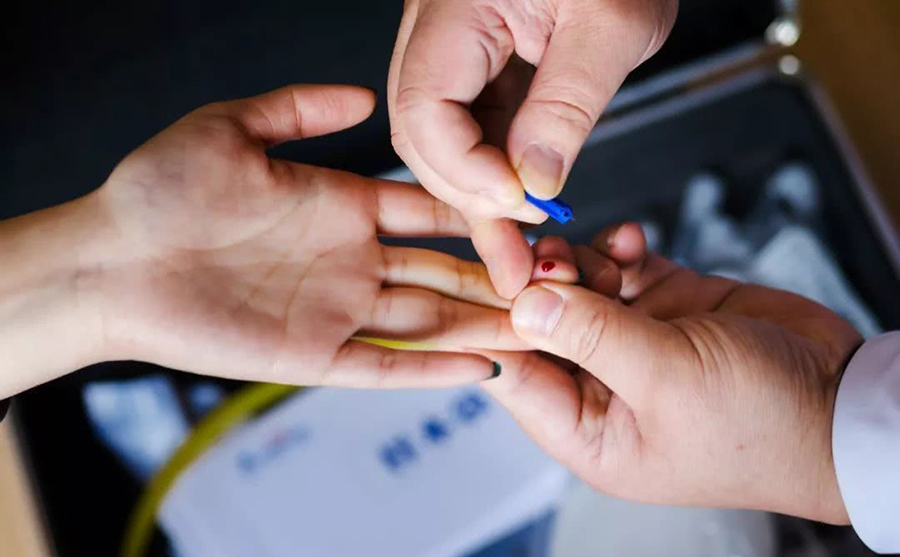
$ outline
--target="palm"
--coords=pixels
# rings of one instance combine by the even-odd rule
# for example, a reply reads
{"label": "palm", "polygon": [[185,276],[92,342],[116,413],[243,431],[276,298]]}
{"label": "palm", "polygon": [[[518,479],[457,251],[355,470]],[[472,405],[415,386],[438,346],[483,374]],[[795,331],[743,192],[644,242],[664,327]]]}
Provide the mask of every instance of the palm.
{"label": "palm", "polygon": [[[144,359],[198,372],[279,382],[354,383],[370,364],[368,384],[376,384],[397,359],[385,350],[377,354],[349,339],[357,334],[425,340],[441,345],[467,341],[479,326],[503,319],[502,311],[460,302],[441,294],[489,305],[499,305],[482,268],[417,250],[384,247],[378,240],[378,233],[463,234],[466,228],[460,217],[415,188],[267,158],[262,140],[247,131],[248,125],[214,106],[186,117],[128,157],[111,176],[102,193],[112,215],[126,243],[131,247],[130,264],[121,266],[107,291],[121,294],[116,306],[123,309],[110,328],[114,343],[127,346]],[[450,331],[440,321],[450,311],[482,319],[467,334],[464,323]],[[437,257],[434,279],[411,274],[420,258],[431,262]],[[467,292],[449,292],[444,283],[469,285]],[[391,311],[392,302],[420,310],[413,313]],[[448,272],[462,271],[465,280],[445,279]],[[356,361],[344,375],[330,373],[346,367],[345,360]],[[459,378],[479,372],[477,365]],[[263,126],[276,126],[265,118]]]}

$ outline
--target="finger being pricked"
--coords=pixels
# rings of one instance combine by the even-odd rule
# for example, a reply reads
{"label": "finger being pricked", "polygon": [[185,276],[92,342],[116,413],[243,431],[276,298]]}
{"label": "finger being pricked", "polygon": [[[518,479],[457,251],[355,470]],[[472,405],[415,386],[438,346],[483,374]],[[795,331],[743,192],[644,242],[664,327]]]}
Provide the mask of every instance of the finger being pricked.
{"label": "finger being pricked", "polygon": [[532,247],[535,263],[531,280],[547,280],[573,284],[579,281],[579,273],[576,264],[576,259],[571,246],[564,238],[556,236],[547,236],[537,241]]}

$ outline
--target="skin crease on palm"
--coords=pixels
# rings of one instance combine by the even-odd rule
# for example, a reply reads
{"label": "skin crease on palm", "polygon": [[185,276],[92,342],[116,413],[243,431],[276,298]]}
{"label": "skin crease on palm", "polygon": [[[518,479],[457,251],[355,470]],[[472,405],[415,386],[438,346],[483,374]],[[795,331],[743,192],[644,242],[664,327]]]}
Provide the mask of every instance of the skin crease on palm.
{"label": "skin crease on palm", "polygon": [[[80,219],[76,229],[91,238],[76,243],[71,267],[60,258],[52,265],[65,268],[46,273],[54,285],[39,292],[64,291],[65,301],[43,305],[78,308],[77,326],[88,339],[80,344],[92,348],[76,362],[59,362],[56,376],[92,362],[114,359],[138,359],[185,370],[228,377],[293,384],[323,384],[362,387],[443,386],[483,380],[495,373],[491,360],[462,350],[497,343],[512,351],[527,347],[513,332],[508,317],[509,302],[496,295],[483,266],[427,250],[384,246],[377,236],[466,236],[469,230],[462,216],[417,186],[370,179],[347,173],[269,158],[265,148],[284,141],[339,131],[367,118],[375,104],[370,90],[347,86],[290,86],[258,97],[210,105],[194,111],[144,144],[120,163],[100,189],[70,204],[3,222],[6,238],[29,237],[65,219]],[[34,362],[34,376],[20,363],[35,359],[11,344],[2,356],[23,370],[2,395],[9,396],[50,378],[46,362]],[[395,351],[352,340],[357,335],[421,342],[455,353]],[[30,330],[36,310],[13,300],[0,309],[20,331]]]}
{"label": "skin crease on palm", "polygon": [[512,298],[527,284],[533,263],[532,254],[515,221],[542,222],[547,216],[524,202],[524,190],[542,199],[557,196],[584,142],[612,96],[633,69],[656,52],[667,37],[677,13],[677,0],[406,0],[387,82],[393,145],[400,156],[429,192],[460,210],[470,223],[473,241],[501,297]]}
{"label": "skin crease on palm", "polygon": [[[840,373],[862,339],[848,323],[824,307],[791,293],[698,275],[655,255],[644,255],[644,238],[637,224],[627,224],[604,232],[589,246],[568,247],[563,240],[553,239],[542,250],[567,268],[577,263],[590,290],[572,285],[572,272],[541,278],[519,296],[511,309],[515,330],[543,353],[486,353],[504,364],[503,376],[484,385],[539,445],[599,490],[617,496],[653,503],[762,509],[833,523],[849,523],[837,485],[831,451],[832,412]],[[541,306],[547,311],[555,293],[564,303],[554,314],[557,323],[534,322]]]}

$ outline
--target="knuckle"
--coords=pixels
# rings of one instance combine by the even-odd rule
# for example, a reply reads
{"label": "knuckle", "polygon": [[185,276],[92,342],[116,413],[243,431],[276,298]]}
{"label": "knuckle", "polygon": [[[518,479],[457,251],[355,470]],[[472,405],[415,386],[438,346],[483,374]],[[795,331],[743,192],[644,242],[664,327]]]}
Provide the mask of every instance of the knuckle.
{"label": "knuckle", "polygon": [[617,296],[621,290],[622,284],[621,272],[617,265],[611,261],[604,258],[599,262],[599,267],[588,279],[587,287],[591,290],[609,296]]}
{"label": "knuckle", "polygon": [[406,85],[399,88],[396,99],[396,110],[398,117],[404,117],[408,115],[410,111],[427,101],[430,97],[425,88],[419,85]]}
{"label": "knuckle", "polygon": [[644,27],[650,30],[650,36],[643,59],[650,57],[660,49],[668,37],[674,25],[678,10],[678,0],[667,0],[660,2],[657,1],[649,3],[649,7],[644,18]]}
{"label": "knuckle", "polygon": [[646,47],[641,62],[655,53],[662,45],[668,36],[674,24],[678,10],[679,0],[655,0],[621,1],[604,2],[602,9],[606,26],[620,29],[641,42]]}
{"label": "knuckle", "polygon": [[568,128],[582,136],[588,135],[592,130],[600,111],[594,106],[596,102],[587,94],[569,86],[546,86],[529,102],[543,114],[548,114]]}
{"label": "knuckle", "polygon": [[377,373],[375,377],[375,387],[383,387],[387,384],[389,379],[397,364],[397,355],[395,351],[391,350],[385,350],[380,355],[377,366]]}
{"label": "knuckle", "polygon": [[608,323],[608,311],[605,306],[595,305],[589,312],[581,323],[570,337],[572,341],[571,351],[576,362],[580,365],[584,366],[589,362],[593,361],[600,344],[604,337]]}
{"label": "knuckle", "polygon": [[507,25],[504,17],[498,10],[493,2],[476,2],[473,6],[472,16],[469,21],[469,28],[474,32],[477,43],[482,49],[489,68],[489,72],[493,73],[501,68],[512,53],[515,47],[512,34]]}
{"label": "knuckle", "polygon": [[405,150],[408,142],[404,134],[398,131],[392,131],[390,136],[391,144],[393,148],[398,154],[402,154]]}
{"label": "knuckle", "polygon": [[438,321],[438,335],[442,337],[445,336],[451,336],[456,328],[457,323],[459,316],[455,300],[445,297],[441,297],[438,303],[437,311]]}

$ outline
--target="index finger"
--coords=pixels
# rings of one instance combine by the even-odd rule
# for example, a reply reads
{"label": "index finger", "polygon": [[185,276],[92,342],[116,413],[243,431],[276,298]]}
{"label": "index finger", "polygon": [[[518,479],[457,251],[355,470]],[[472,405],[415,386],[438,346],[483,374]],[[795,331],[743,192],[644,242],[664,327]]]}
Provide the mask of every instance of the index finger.
{"label": "index finger", "polygon": [[408,41],[399,74],[396,98],[396,114],[413,148],[427,165],[448,183],[461,190],[474,193],[482,192],[508,207],[514,208],[524,203],[524,191],[505,154],[497,148],[484,143],[482,130],[469,111],[467,105],[475,100],[486,84],[500,73],[513,51],[513,37],[498,15],[474,8],[470,2],[435,2],[423,6]]}

